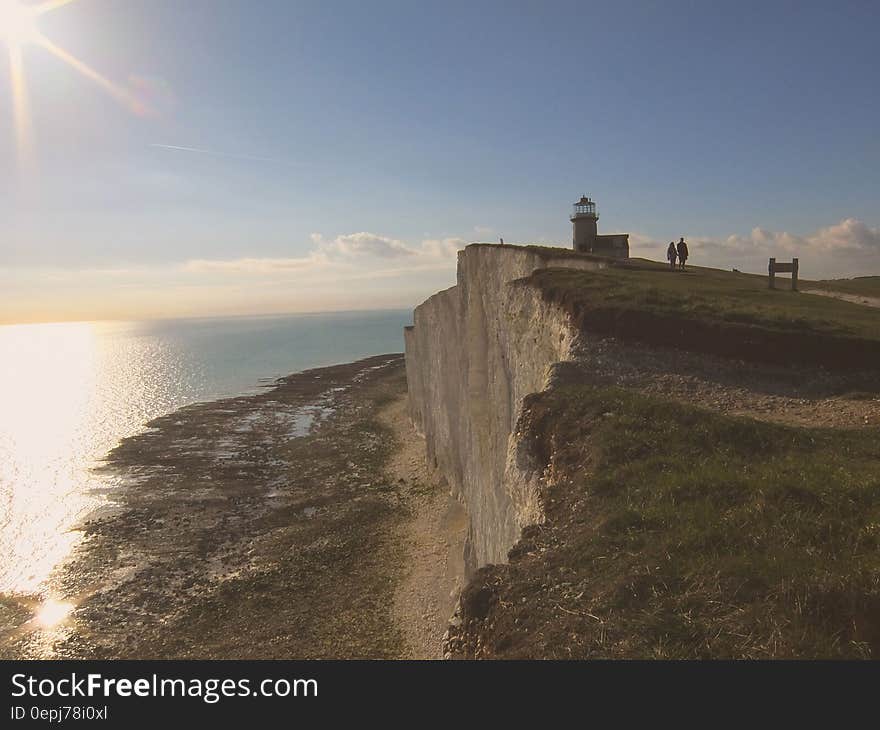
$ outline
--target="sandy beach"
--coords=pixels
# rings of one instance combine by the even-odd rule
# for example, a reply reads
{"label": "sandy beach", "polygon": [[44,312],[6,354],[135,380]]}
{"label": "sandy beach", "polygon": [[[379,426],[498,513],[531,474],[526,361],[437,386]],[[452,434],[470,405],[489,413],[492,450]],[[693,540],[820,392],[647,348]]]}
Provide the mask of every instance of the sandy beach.
{"label": "sandy beach", "polygon": [[31,620],[37,606],[34,596],[2,596],[0,603],[0,654],[4,658],[434,658],[440,656],[440,644],[462,580],[461,552],[464,524],[460,508],[424,470],[423,443],[405,416],[406,389],[402,355],[386,355],[288,376],[263,393],[193,405],[152,421],[144,432],[117,445],[102,468],[122,477],[124,486],[109,494],[109,506],[84,523],[85,539],[70,560],[55,572],[52,589],[58,601],[73,606],[68,618],[49,628]]}

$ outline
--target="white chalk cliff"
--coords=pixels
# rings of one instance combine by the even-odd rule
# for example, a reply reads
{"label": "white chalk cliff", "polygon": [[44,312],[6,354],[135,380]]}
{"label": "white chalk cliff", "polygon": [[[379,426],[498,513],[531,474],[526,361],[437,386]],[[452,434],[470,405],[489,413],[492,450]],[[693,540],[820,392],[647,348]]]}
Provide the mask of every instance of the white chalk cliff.
{"label": "white chalk cliff", "polygon": [[562,308],[544,301],[538,289],[522,281],[537,269],[555,267],[594,269],[603,267],[602,261],[526,248],[476,244],[458,253],[457,285],[432,296],[414,310],[414,326],[406,329],[406,365],[411,419],[425,436],[428,462],[446,480],[452,493],[466,508],[470,521],[466,553],[468,569],[504,561],[524,526],[543,521],[538,496],[540,473],[536,473],[515,431],[525,395],[546,389],[553,364],[572,359],[579,334]]}

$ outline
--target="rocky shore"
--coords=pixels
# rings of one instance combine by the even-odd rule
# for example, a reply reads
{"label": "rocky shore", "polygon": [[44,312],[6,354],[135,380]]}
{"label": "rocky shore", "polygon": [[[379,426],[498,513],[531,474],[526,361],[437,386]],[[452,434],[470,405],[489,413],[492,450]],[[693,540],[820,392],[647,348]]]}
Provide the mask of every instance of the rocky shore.
{"label": "rocky shore", "polygon": [[461,576],[443,555],[455,553],[456,518],[433,520],[432,515],[443,515],[447,496],[424,472],[421,441],[404,416],[406,387],[402,355],[386,355],[291,375],[263,393],[193,405],[152,421],[144,432],[119,444],[108,456],[103,469],[123,477],[124,486],[110,493],[110,506],[84,524],[85,538],[69,562],[57,571],[52,592],[74,608],[66,620],[48,629],[33,622],[34,599],[5,595],[0,603],[0,654],[5,658],[380,658],[436,656]]}

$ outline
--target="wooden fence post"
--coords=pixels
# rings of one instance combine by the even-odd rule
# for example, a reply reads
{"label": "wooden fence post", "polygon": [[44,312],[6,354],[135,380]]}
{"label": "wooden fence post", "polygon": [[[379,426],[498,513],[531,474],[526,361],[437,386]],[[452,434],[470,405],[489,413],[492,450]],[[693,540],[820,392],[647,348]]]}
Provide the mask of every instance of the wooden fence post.
{"label": "wooden fence post", "polygon": [[776,259],[772,257],[769,260],[769,288],[774,290],[775,286],[775,265]]}
{"label": "wooden fence post", "polygon": [[793,264],[791,280],[791,285],[792,291],[798,291],[798,277],[799,263],[798,258],[793,258]]}

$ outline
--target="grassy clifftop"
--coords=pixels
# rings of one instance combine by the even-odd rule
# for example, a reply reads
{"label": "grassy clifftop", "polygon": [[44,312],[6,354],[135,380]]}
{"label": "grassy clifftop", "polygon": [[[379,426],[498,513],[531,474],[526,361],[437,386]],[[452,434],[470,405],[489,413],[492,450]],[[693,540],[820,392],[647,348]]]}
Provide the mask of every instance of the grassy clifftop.
{"label": "grassy clifftop", "polygon": [[848,279],[824,280],[810,283],[816,288],[839,293],[876,298],[880,297],[880,276],[864,276]]}
{"label": "grassy clifftop", "polygon": [[[535,272],[528,281],[539,288],[545,297],[564,306],[583,329],[613,336],[744,359],[787,364],[814,364],[836,369],[880,368],[880,318],[877,310],[832,298],[786,290],[788,281],[778,280],[779,289],[768,290],[766,277],[695,267],[681,273],[656,262],[633,260],[599,271],[579,271],[567,269],[546,269]],[[863,290],[866,285],[858,280],[822,283],[824,288],[855,286]]]}
{"label": "grassy clifftop", "polygon": [[876,429],[857,431],[794,428],[734,417],[616,389],[573,384],[532,397],[522,423],[536,454],[554,476],[554,486],[544,494],[547,524],[526,529],[507,565],[483,568],[463,594],[463,625],[454,646],[459,655],[495,657],[746,658],[880,656],[880,442]]}
{"label": "grassy clifftop", "polygon": [[[544,297],[563,306],[586,333],[579,362],[559,367],[552,389],[527,397],[517,429],[534,470],[546,476],[541,496],[546,522],[525,529],[505,564],[482,567],[462,594],[460,625],[452,629],[449,648],[453,656],[499,658],[753,658],[880,657],[880,345],[880,310],[823,296],[767,288],[766,277],[699,268],[677,273],[655,262],[632,260],[598,271],[543,269],[517,285],[538,287]],[[803,282],[806,287],[870,296],[880,290],[880,278],[839,282]]]}

